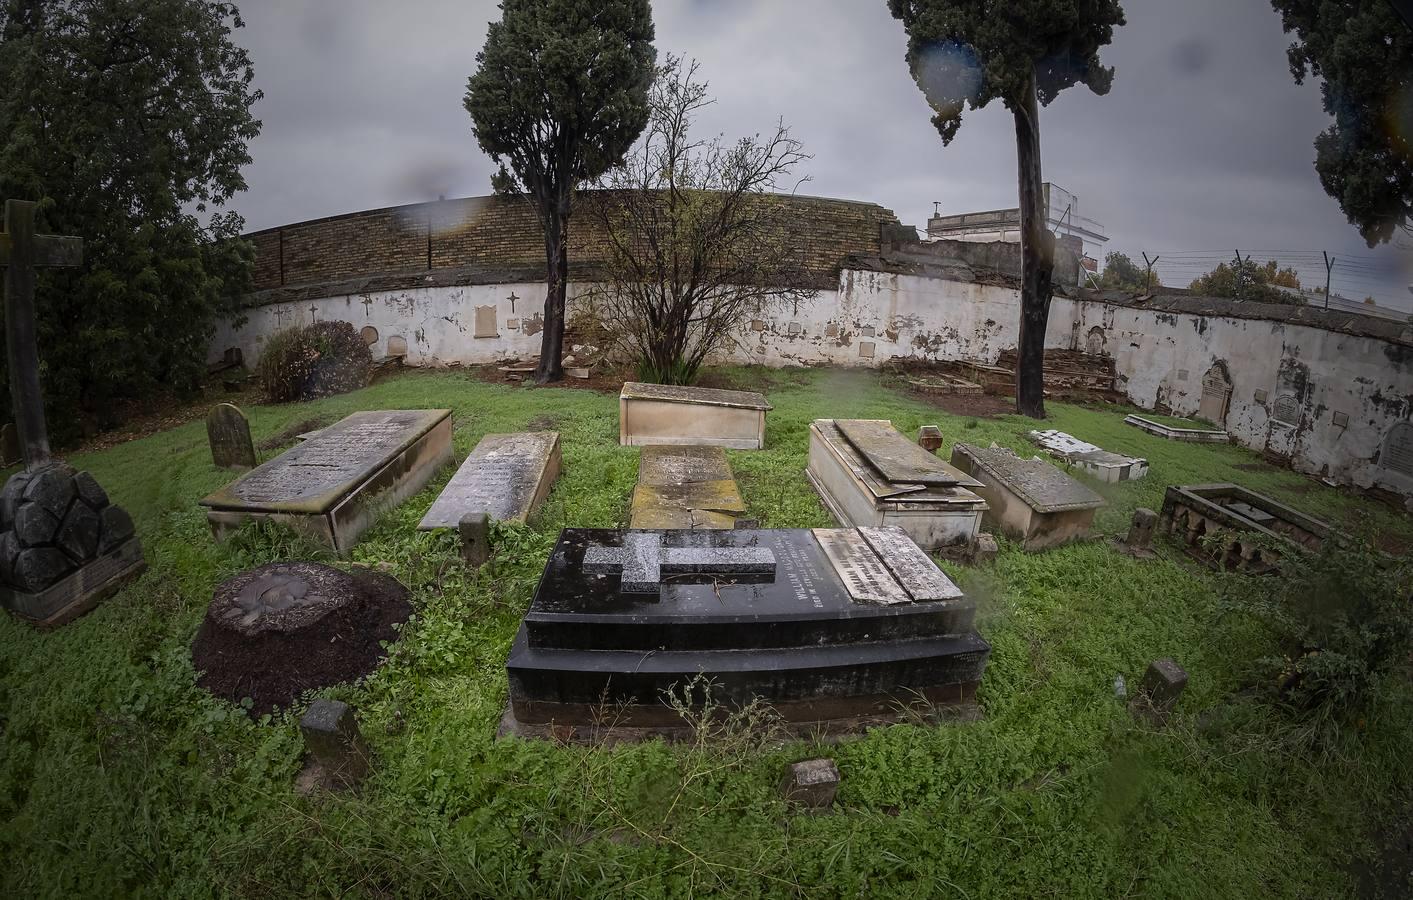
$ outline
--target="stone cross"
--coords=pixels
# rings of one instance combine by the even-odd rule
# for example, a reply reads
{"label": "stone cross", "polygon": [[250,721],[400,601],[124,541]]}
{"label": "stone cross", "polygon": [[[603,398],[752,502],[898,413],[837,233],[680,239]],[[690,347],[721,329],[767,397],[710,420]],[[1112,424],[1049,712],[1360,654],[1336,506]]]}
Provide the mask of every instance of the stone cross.
{"label": "stone cross", "polygon": [[82,262],[83,243],[81,238],[34,234],[34,202],[9,199],[4,204],[4,230],[0,234],[0,266],[5,268],[4,292],[7,352],[12,401],[22,454],[27,470],[34,471],[51,460],[40,385],[34,297],[36,267],[74,267]]}
{"label": "stone cross", "polygon": [[692,547],[678,548],[662,546],[662,535],[652,532],[631,532],[623,532],[621,548],[599,546],[586,548],[582,571],[591,574],[621,574],[621,590],[625,593],[657,593],[664,573],[723,574],[775,574],[775,558],[771,549],[751,547]]}

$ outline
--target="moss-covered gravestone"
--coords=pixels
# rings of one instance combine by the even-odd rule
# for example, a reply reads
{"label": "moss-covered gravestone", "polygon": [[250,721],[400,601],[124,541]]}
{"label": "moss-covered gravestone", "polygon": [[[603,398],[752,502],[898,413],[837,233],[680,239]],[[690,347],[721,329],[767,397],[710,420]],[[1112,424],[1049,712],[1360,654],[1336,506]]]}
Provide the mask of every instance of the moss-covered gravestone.
{"label": "moss-covered gravestone", "polygon": [[242,572],[218,586],[192,648],[193,667],[201,673],[198,683],[215,695],[239,704],[249,697],[251,712],[260,713],[291,705],[302,693],[359,678],[374,670],[383,657],[382,643],[397,639],[396,625],[406,621],[411,611],[407,589],[391,576],[365,569],[348,572],[313,562],[272,563]]}
{"label": "moss-covered gravestone", "polygon": [[81,239],[34,234],[34,203],[8,199],[4,209],[4,232],[0,234],[0,265],[5,268],[5,324],[11,392],[24,471],[11,477],[0,492],[0,604],[22,619],[45,626],[60,625],[88,611],[146,568],[129,514],[113,504],[93,477],[51,457],[40,388],[34,305],[35,267],[78,265],[82,258]]}
{"label": "moss-covered gravestone", "polygon": [[215,406],[207,416],[208,439],[214,466],[239,471],[247,471],[258,465],[248,420],[239,408],[229,403],[222,403]]}

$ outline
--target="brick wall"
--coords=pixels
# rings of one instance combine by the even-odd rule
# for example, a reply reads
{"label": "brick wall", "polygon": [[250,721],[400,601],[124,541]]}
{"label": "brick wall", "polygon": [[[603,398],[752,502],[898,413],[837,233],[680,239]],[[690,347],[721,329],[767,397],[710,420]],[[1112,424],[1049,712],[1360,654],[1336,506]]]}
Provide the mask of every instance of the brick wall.
{"label": "brick wall", "polygon": [[[533,209],[522,200],[493,197],[475,197],[360,212],[268,229],[248,235],[256,247],[255,291],[331,282],[379,274],[481,266],[523,266],[544,264],[543,233]],[[822,277],[834,277],[849,254],[879,254],[880,224],[899,221],[891,211],[874,204],[818,198],[782,196],[774,199],[787,205],[790,234],[804,249],[808,268]],[[570,225],[570,259],[577,265],[592,264],[601,256],[601,240],[590,215],[579,213]],[[585,194],[580,202],[592,203],[592,194]]]}

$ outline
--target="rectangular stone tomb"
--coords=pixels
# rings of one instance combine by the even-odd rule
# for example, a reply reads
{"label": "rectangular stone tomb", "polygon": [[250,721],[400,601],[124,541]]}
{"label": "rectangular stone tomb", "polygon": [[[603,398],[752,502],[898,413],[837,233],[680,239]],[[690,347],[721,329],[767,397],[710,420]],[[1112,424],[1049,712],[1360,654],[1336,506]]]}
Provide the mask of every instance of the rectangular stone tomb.
{"label": "rectangular stone tomb", "polygon": [[952,463],[981,481],[983,485],[976,490],[988,503],[987,520],[991,525],[1020,542],[1025,550],[1039,550],[1086,537],[1098,508],[1107,505],[1101,496],[1049,463],[1038,459],[1025,459],[1005,448],[982,448],[959,442],[953,447]]}
{"label": "rectangular stone tomb", "polygon": [[560,435],[553,431],[485,435],[462,464],[419,523],[419,529],[456,528],[465,514],[483,512],[494,520],[525,523],[534,510],[546,499],[561,470]]}
{"label": "rectangular stone tomb", "polygon": [[1124,422],[1166,439],[1193,442],[1215,442],[1224,443],[1229,442],[1229,435],[1225,430],[1214,428],[1197,428],[1169,425],[1140,415],[1132,414],[1125,417]]}
{"label": "rectangular stone tomb", "polygon": [[1029,438],[1053,457],[1064,462],[1067,468],[1076,468],[1101,481],[1109,483],[1141,479],[1148,474],[1148,463],[1146,459],[1126,456],[1107,451],[1057,430],[1030,431]]}
{"label": "rectangular stone tomb", "polygon": [[[929,550],[972,543],[979,533],[987,503],[972,490],[982,484],[912,442],[885,420],[845,420],[819,419],[811,424],[807,475],[824,504],[839,523],[846,526],[899,526],[920,546]],[[884,471],[890,471],[903,480],[892,480]]]}
{"label": "rectangular stone tomb", "polygon": [[452,421],[450,409],[371,411],[354,413],[244,475],[240,479],[203,499],[211,528],[218,541],[249,520],[270,520],[292,527],[345,555],[383,508],[397,505],[421,489],[439,468],[451,460]]}
{"label": "rectangular stone tomb", "polygon": [[738,517],[747,511],[723,448],[711,446],[649,445],[641,449],[638,480],[632,499],[630,525],[633,529],[694,528],[733,528]]}
{"label": "rectangular stone tomb", "polygon": [[699,676],[711,682],[712,701],[732,708],[763,699],[787,722],[843,730],[898,718],[914,704],[954,707],[972,700],[991,648],[973,629],[974,605],[901,529],[631,531],[568,529],[561,533],[507,660],[511,699],[501,733],[594,740],[633,729],[675,729],[685,724],[666,700],[669,691],[703,703]]}
{"label": "rectangular stone tomb", "polygon": [[920,391],[931,394],[954,395],[981,395],[984,391],[982,385],[957,376],[944,373],[934,373],[905,378],[906,382]]}
{"label": "rectangular stone tomb", "polygon": [[1229,483],[1200,485],[1172,486],[1167,488],[1159,519],[1159,530],[1172,536],[1186,546],[1191,554],[1214,565],[1254,573],[1268,572],[1277,564],[1282,554],[1279,550],[1250,539],[1260,534],[1273,539],[1281,546],[1299,552],[1318,550],[1331,531],[1328,524],[1263,495]]}
{"label": "rectangular stone tomb", "polygon": [[764,445],[765,417],[771,406],[760,393],[629,382],[623,385],[620,396],[620,443],[628,447],[657,444],[681,444],[725,447],[735,449],[761,449]]}

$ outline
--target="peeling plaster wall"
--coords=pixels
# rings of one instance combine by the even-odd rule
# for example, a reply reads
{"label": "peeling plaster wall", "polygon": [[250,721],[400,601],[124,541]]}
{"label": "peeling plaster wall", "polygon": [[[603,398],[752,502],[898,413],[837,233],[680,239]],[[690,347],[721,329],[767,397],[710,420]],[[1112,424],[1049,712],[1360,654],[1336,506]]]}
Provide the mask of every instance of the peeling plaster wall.
{"label": "peeling plaster wall", "polygon": [[[1294,323],[1169,311],[1058,297],[1052,303],[1046,346],[1073,350],[1101,347],[1115,358],[1121,388],[1137,406],[1169,406],[1176,415],[1196,415],[1201,407],[1203,378],[1214,365],[1231,381],[1222,424],[1241,444],[1289,459],[1294,468],[1364,487],[1377,486],[1413,496],[1413,477],[1380,462],[1393,426],[1413,418],[1413,347]],[[778,366],[803,365],[875,366],[894,357],[991,362],[1017,342],[1019,297],[1011,287],[932,277],[846,269],[840,273],[839,288],[749,322],[728,360]],[[267,335],[297,322],[336,319],[377,329],[374,356],[387,354],[389,338],[405,338],[408,365],[478,364],[539,353],[539,324],[545,289],[542,282],[419,288],[337,296],[249,308],[247,323],[239,329],[221,328],[212,344],[211,359],[219,359],[226,348],[238,345],[253,364]],[[495,336],[476,337],[478,308],[494,308]],[[570,284],[570,315],[585,284]],[[483,309],[479,316],[486,335],[489,314]],[[1291,422],[1277,421],[1278,403]]]}

